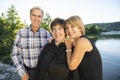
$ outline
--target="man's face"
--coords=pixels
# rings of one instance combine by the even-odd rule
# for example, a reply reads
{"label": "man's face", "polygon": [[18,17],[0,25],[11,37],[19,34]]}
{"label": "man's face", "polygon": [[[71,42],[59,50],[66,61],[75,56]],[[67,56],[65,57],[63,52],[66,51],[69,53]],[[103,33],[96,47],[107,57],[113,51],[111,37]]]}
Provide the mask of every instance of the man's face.
{"label": "man's face", "polygon": [[30,18],[32,27],[40,27],[40,25],[42,21],[43,18],[42,11],[37,9],[36,9],[32,10],[32,11],[30,15]]}

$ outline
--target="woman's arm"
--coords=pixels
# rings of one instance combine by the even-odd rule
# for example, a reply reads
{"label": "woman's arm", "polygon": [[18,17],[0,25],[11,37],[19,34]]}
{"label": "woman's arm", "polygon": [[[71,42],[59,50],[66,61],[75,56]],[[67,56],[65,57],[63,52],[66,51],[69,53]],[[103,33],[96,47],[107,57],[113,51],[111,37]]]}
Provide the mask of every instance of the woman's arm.
{"label": "woman's arm", "polygon": [[[78,39],[75,43],[73,53],[70,51],[67,52],[67,60],[68,66],[70,70],[74,70],[78,67],[82,60],[84,56],[86,51],[91,51],[92,50],[92,46],[89,40],[85,38],[82,38]],[[67,49],[72,49],[72,45],[71,45],[70,41],[67,40],[66,43],[65,41]]]}

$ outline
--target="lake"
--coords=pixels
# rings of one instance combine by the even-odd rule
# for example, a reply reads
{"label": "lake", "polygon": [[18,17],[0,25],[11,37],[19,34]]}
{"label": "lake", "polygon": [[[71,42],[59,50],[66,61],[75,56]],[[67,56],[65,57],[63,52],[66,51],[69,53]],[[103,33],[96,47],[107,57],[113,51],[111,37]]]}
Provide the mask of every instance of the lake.
{"label": "lake", "polygon": [[107,32],[102,32],[101,34],[107,35],[114,34],[120,34],[120,31],[109,31]]}
{"label": "lake", "polygon": [[116,39],[110,38],[112,39],[102,39],[104,40],[100,39],[102,40],[97,40],[96,43],[95,43],[101,54],[102,59],[103,63],[103,80],[120,80],[120,39]]}

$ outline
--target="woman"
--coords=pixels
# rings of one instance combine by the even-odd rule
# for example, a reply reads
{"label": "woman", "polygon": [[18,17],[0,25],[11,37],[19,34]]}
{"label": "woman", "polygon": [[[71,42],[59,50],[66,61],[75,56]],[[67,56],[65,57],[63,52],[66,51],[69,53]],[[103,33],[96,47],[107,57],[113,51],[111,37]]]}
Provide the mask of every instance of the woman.
{"label": "woman", "polygon": [[66,35],[65,32],[65,21],[63,19],[57,18],[53,20],[50,25],[50,29],[52,34],[54,38],[55,39],[51,41],[51,43],[46,44],[43,49],[40,55],[37,68],[38,68],[39,80],[70,80],[68,79],[69,77],[69,70],[67,65],[66,54],[66,47],[64,42],[65,40]]}
{"label": "woman", "polygon": [[[70,40],[69,39],[65,41],[67,48],[67,61],[69,69],[72,71],[71,74],[72,77],[74,77],[73,80],[74,80],[75,76],[72,75],[77,75],[79,74],[80,80],[102,80],[102,62],[100,54],[98,50],[94,44],[86,37],[84,36],[85,34],[85,30],[84,25],[80,17],[78,16],[72,16],[66,20],[66,32],[69,37],[75,41],[73,42]],[[78,70],[78,73],[76,74],[76,70]]]}

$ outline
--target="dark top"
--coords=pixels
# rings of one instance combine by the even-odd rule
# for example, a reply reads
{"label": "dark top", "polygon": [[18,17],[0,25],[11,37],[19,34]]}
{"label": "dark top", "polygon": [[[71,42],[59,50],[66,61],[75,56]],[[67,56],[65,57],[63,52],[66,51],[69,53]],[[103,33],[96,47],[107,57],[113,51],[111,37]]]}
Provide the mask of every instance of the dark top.
{"label": "dark top", "polygon": [[40,55],[38,62],[38,67],[37,65],[38,71],[39,80],[70,80],[68,79],[69,77],[69,70],[67,65],[66,54],[66,47],[64,43],[62,43],[57,46],[55,44],[54,39],[52,42],[45,45]]}
{"label": "dark top", "polygon": [[[76,79],[77,80],[103,80],[102,69],[102,62],[100,54],[98,50],[94,44],[93,44],[91,40],[86,37],[84,38],[86,38],[90,41],[93,47],[93,50],[89,52],[86,52],[83,58],[83,59],[77,69],[73,71],[71,71],[71,74],[72,78],[77,78]],[[80,79],[78,79],[78,76],[77,75],[79,74]],[[84,37],[83,35],[82,37]],[[75,80],[73,79],[71,79],[73,80]]]}

